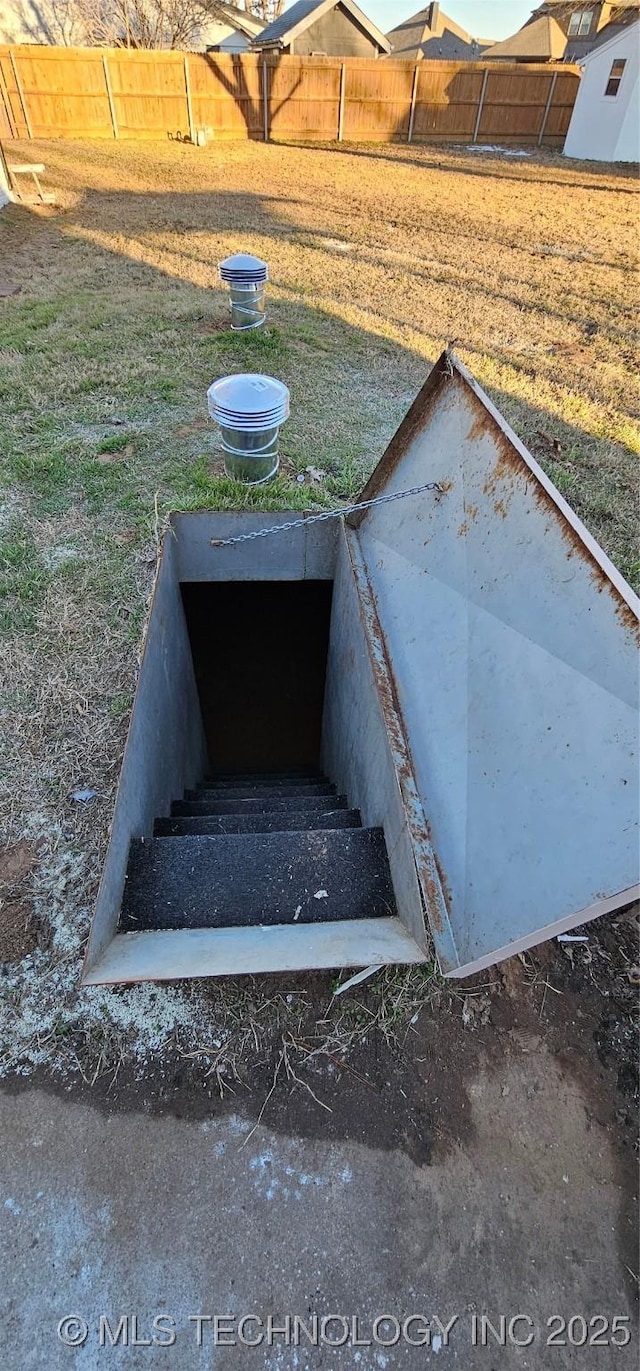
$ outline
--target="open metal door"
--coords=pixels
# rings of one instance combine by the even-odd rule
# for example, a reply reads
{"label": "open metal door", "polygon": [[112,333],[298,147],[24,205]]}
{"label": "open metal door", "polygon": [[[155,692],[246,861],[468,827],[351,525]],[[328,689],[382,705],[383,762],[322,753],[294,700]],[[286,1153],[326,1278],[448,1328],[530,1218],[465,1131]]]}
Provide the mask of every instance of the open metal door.
{"label": "open metal door", "polygon": [[442,496],[419,495],[376,506],[351,517],[351,542],[369,586],[439,874],[439,891],[423,882],[423,895],[440,963],[446,975],[465,976],[638,897],[638,613],[640,602],[477,384],[452,354],[442,356],[363,492],[363,501],[437,480],[445,488]]}

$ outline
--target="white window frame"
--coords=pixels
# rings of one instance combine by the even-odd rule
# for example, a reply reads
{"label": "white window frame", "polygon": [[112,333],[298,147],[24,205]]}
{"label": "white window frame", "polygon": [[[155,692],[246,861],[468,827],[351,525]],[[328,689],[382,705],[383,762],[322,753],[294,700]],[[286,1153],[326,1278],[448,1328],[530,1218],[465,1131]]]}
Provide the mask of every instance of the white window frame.
{"label": "white window frame", "polygon": [[[617,58],[613,60],[609,75],[605,87],[604,98],[609,99],[617,99],[619,94],[626,70],[627,62],[627,58]],[[617,81],[617,86],[615,91],[609,92],[609,86],[612,81]],[[617,65],[621,67],[619,74],[613,74]]]}
{"label": "white window frame", "polygon": [[568,32],[568,37],[586,37],[591,31],[595,11],[593,7],[592,8],[574,11],[570,18]]}

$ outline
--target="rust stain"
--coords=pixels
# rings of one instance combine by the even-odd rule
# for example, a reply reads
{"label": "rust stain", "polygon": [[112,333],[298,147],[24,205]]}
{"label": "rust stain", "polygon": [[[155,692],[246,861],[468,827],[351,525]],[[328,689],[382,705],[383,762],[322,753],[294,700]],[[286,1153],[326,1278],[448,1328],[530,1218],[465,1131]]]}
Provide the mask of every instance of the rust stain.
{"label": "rust stain", "polygon": [[492,417],[486,409],[478,403],[478,411],[470,429],[467,434],[465,441],[473,444],[487,432],[492,432],[494,424]]}
{"label": "rust stain", "polygon": [[[360,499],[367,500],[374,498],[382,489],[414,441],[426,428],[429,417],[447,386],[460,379],[451,373],[451,365],[445,352],[432,369],[426,381],[361,493]],[[364,516],[364,511],[347,517],[348,524],[352,527],[358,527]],[[441,486],[443,490],[452,488],[450,484]]]}
{"label": "rust stain", "polygon": [[[614,602],[616,615],[625,628],[640,642],[640,624],[633,610],[626,602],[576,530],[558,507],[552,496],[536,478],[492,415],[485,409],[474,395],[473,401],[479,410],[467,435],[467,441],[475,441],[486,433],[490,434],[497,448],[496,461],[483,486],[483,493],[491,498],[498,493],[498,486],[506,481],[524,480],[538,506],[552,516],[566,545],[568,557],[578,556],[587,568],[593,583],[599,593],[606,589]],[[494,505],[495,513],[505,518],[511,494],[503,488]]]}
{"label": "rust stain", "polygon": [[472,522],[476,522],[479,512],[478,506],[471,504],[465,504],[465,513]]}
{"label": "rust stain", "polygon": [[468,532],[468,524],[465,520],[459,527],[457,533],[457,537],[465,537]]}
{"label": "rust stain", "polygon": [[498,485],[508,480],[512,482],[519,478],[529,479],[531,474],[526,464],[506,438],[504,434],[501,434],[497,459],[492,470],[487,477],[483,487],[483,493],[491,497],[496,493]]}
{"label": "rust stain", "polygon": [[466,442],[475,443],[486,434],[490,436],[497,450],[497,460],[484,485],[483,492],[488,495],[493,495],[499,482],[511,477],[530,475],[526,464],[492,414],[486,409],[476,395],[472,393],[470,399],[476,410],[475,418],[466,436]]}
{"label": "rust stain", "polygon": [[440,894],[446,900],[444,889],[440,891],[433,877],[431,866],[424,861],[417,860],[416,865],[421,885],[429,905],[431,922],[439,933],[444,933],[444,925],[440,910]]}
{"label": "rust stain", "polygon": [[[385,636],[380,620],[378,605],[374,590],[368,582],[367,593],[370,604],[362,597],[360,602],[373,648],[371,660],[384,721],[392,746],[395,766],[407,817],[414,841],[414,854],[418,876],[428,904],[432,922],[438,932],[444,933],[441,905],[443,898],[448,911],[447,893],[448,886],[437,860],[433,846],[430,827],[418,794],[414,770],[408,743],[402,723],[402,713]],[[425,839],[431,851],[425,852]]]}
{"label": "rust stain", "polygon": [[532,486],[532,492],[535,503],[546,512],[553,515],[567,549],[567,559],[577,556],[584,565],[597,592],[601,593],[606,590],[614,602],[614,612],[625,628],[640,642],[640,624],[635,613],[622,597],[620,593],[584,542],[580,534],[564,516],[551,496],[537,480]]}
{"label": "rust stain", "polygon": [[615,610],[616,615],[626,630],[633,634],[639,645],[640,643],[640,625],[636,616],[630,606],[620,599]]}
{"label": "rust stain", "polygon": [[443,870],[434,847],[434,858],[447,910],[450,916],[452,905],[452,894],[449,882]]}

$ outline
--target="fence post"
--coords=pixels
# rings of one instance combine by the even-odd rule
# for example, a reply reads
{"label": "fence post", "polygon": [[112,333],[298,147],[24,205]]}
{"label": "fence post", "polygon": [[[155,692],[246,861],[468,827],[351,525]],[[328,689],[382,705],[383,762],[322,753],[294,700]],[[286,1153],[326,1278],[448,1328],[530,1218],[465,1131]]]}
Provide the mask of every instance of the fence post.
{"label": "fence post", "polygon": [[269,96],[268,73],[268,64],[265,56],[262,63],[263,87],[263,135],[265,143],[269,141]]}
{"label": "fence post", "polygon": [[188,58],[185,54],[184,59],[184,74],[188,119],[190,140],[195,145],[196,140],[193,116],[190,82]]}
{"label": "fence post", "polygon": [[343,61],[340,70],[339,108],[338,119],[338,141],[343,141],[344,132],[345,89],[346,81],[346,65]]}
{"label": "fence post", "polygon": [[118,138],[119,134],[111,85],[107,59],[104,53],[102,58],[105,83],[111,118],[114,138]]}
{"label": "fence post", "polygon": [[484,105],[489,72],[488,65],[485,69],[481,93],[477,113],[473,137],[472,141],[476,144]]}
{"label": "fence post", "polygon": [[2,105],[5,111],[10,138],[17,138],[17,131],[9,97],[1,61],[0,62],[0,95],[2,99]]}
{"label": "fence post", "polygon": [[546,129],[549,113],[552,105],[558,78],[557,70],[553,75],[546,105],[544,112],[540,131],[538,139],[538,147],[542,144],[543,139]]}
{"label": "fence post", "polygon": [[29,139],[33,139],[33,134],[27,110],[24,94],[22,87],[13,53],[10,49],[9,55],[18,94]]}
{"label": "fence post", "polygon": [[415,119],[417,94],[419,77],[419,65],[416,64],[414,72],[412,89],[408,135],[408,142],[411,143],[413,138]]}

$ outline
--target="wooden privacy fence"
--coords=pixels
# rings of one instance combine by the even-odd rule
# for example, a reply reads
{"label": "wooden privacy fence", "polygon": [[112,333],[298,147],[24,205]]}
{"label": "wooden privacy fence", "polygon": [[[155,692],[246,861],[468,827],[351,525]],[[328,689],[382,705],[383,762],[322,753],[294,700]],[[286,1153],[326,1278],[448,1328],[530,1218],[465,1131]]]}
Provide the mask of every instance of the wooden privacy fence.
{"label": "wooden privacy fence", "polygon": [[579,85],[579,68],[564,65],[434,62],[412,63],[384,60],[178,53],[174,51],[0,46],[0,135],[6,138],[95,137],[136,138],[178,137],[195,139],[200,128],[219,139],[251,138],[305,141],[412,141],[441,140],[487,142],[495,139],[555,145],[564,141]]}

